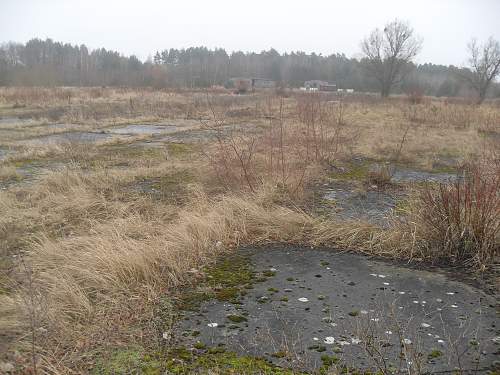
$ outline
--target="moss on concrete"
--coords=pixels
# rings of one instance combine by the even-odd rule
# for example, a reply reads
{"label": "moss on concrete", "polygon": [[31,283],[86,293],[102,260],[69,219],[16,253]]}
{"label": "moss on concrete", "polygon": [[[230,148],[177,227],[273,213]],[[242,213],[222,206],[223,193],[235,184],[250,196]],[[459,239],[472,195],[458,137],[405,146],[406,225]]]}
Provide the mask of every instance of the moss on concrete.
{"label": "moss on concrete", "polygon": [[298,372],[278,367],[263,359],[246,356],[238,356],[237,354],[229,352],[221,352],[217,351],[213,352],[208,351],[201,355],[193,357],[189,360],[179,360],[175,358],[171,358],[167,363],[167,370],[172,374],[211,374],[215,373],[220,375],[253,374],[286,375],[298,374]]}
{"label": "moss on concrete", "polygon": [[134,374],[157,375],[162,374],[162,364],[157,355],[145,354],[145,350],[141,347],[130,347],[130,348],[115,350],[108,359],[99,359],[96,365],[93,369],[92,373],[96,375]]}
{"label": "moss on concrete", "polygon": [[232,314],[231,314],[227,316],[227,319],[234,323],[240,323],[245,322],[248,320],[244,316]]}
{"label": "moss on concrete", "polygon": [[202,302],[215,298],[220,301],[227,301],[238,304],[240,296],[245,295],[245,289],[251,288],[255,280],[255,274],[251,268],[248,258],[240,255],[230,255],[218,260],[211,266],[204,269],[205,278],[197,284],[198,289],[191,287],[181,292],[176,299],[176,307],[180,310],[197,311]]}

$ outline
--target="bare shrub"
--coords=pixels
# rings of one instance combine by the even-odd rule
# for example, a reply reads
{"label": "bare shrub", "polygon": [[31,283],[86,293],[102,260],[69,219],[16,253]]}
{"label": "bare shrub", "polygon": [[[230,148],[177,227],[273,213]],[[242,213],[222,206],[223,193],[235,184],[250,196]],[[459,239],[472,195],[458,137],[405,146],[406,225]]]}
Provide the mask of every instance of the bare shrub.
{"label": "bare shrub", "polygon": [[246,186],[250,191],[254,192],[258,183],[255,173],[255,160],[256,136],[252,136],[235,134],[228,126],[223,115],[217,113],[209,98],[207,96],[207,103],[212,113],[212,120],[204,123],[204,128],[214,134],[216,141],[214,148],[205,153],[220,182],[226,187],[237,185],[242,186]]}
{"label": "bare shrub", "polygon": [[103,88],[99,87],[94,87],[89,89],[89,96],[93,99],[97,99],[102,97],[105,95],[105,91]]}
{"label": "bare shrub", "polygon": [[302,139],[306,148],[306,157],[315,161],[315,162],[328,163],[332,162],[341,150],[345,143],[353,142],[354,139],[348,139],[345,132],[346,122],[345,118],[346,112],[346,105],[342,98],[334,101],[327,101],[325,96],[313,94],[308,94],[297,98],[297,109],[299,121],[303,125],[302,134]]}
{"label": "bare shrub", "polygon": [[205,153],[220,182],[226,187],[243,187],[254,193],[259,186],[267,184],[279,187],[282,192],[295,198],[301,196],[310,176],[309,172],[319,165],[331,163],[340,151],[352,140],[344,136],[345,120],[345,108],[343,103],[329,103],[328,106],[320,96],[306,96],[298,101],[296,106],[299,122],[295,122],[286,116],[287,111],[285,98],[267,98],[267,107],[264,112],[268,122],[264,132],[253,132],[249,129],[238,129],[227,121],[226,112],[217,111],[210,98],[206,98],[213,118],[203,126],[214,134],[216,141],[214,147]]}
{"label": "bare shrub", "polygon": [[312,167],[313,161],[307,157],[304,149],[299,146],[300,138],[299,130],[283,119],[283,113],[281,108],[278,115],[269,119],[269,125],[264,134],[239,133],[226,129],[222,133],[220,127],[217,132],[217,144],[216,151],[212,155],[211,161],[212,165],[227,186],[239,187],[244,186],[254,193],[258,187],[268,184],[279,187],[280,191],[297,198],[307,180],[306,175],[308,169]]}
{"label": "bare shrub", "polygon": [[424,98],[423,91],[420,89],[413,89],[406,93],[408,100],[410,104],[422,104],[424,100]]}

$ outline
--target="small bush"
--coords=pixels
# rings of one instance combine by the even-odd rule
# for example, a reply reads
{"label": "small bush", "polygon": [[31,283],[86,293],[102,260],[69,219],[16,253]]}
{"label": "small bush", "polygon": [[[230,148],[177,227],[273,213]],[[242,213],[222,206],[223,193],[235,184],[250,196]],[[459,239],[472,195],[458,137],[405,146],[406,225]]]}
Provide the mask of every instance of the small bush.
{"label": "small bush", "polygon": [[500,185],[500,166],[497,161],[487,163],[474,163],[467,166],[464,172],[464,176],[451,183],[435,185],[428,184],[423,189],[418,197],[416,222],[421,232],[420,236],[426,245],[426,256],[438,259],[445,259],[455,262],[471,262],[484,268],[499,252],[500,210],[500,197],[498,189]]}
{"label": "small bush", "polygon": [[366,177],[366,183],[370,185],[375,185],[378,187],[382,188],[386,186],[391,184],[392,179],[394,172],[394,168],[387,164],[383,164],[374,169],[369,171]]}
{"label": "small bush", "polygon": [[423,91],[420,89],[414,89],[407,92],[408,102],[411,104],[422,104],[424,100],[424,98]]}

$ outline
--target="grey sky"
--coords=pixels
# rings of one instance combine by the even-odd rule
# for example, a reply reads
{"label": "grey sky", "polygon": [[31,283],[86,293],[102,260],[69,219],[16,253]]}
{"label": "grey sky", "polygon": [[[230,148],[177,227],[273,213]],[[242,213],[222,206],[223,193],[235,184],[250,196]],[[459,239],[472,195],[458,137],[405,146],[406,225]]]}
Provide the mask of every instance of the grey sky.
{"label": "grey sky", "polygon": [[424,48],[416,61],[460,65],[466,62],[466,43],[474,36],[481,40],[491,35],[500,40],[500,0],[257,0],[12,0],[0,0],[0,42],[12,41],[25,42],[33,37],[46,38],[77,44],[83,43],[92,48],[104,48],[117,50],[125,54],[135,54],[143,59],[157,50],[194,46],[221,47],[227,50],[259,51],[273,47],[280,52],[300,50],[325,54],[344,53],[348,56],[359,56],[359,41],[375,27],[380,27],[396,17],[409,22],[424,39]]}

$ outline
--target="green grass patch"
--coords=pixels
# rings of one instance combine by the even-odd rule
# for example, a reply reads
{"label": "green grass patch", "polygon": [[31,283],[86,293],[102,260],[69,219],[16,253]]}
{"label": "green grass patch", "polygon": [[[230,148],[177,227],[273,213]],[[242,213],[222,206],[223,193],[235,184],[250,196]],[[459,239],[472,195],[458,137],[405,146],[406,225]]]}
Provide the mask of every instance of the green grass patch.
{"label": "green grass patch", "polygon": [[176,307],[180,310],[197,311],[202,302],[215,298],[220,301],[228,301],[234,303],[239,303],[238,298],[255,282],[255,274],[252,269],[248,258],[239,255],[223,256],[211,266],[204,269],[205,277],[198,285],[200,290],[193,289],[192,287],[180,293],[176,300]]}
{"label": "green grass patch", "polygon": [[287,356],[285,355],[287,355],[285,351],[280,351],[273,353],[271,356],[275,358],[283,358]]}
{"label": "green grass patch", "polygon": [[433,350],[428,354],[428,358],[431,359],[435,359],[440,357],[444,354],[439,350]]}
{"label": "green grass patch", "polygon": [[154,375],[158,375],[162,374],[162,365],[160,360],[155,356],[147,355],[142,347],[132,347],[130,348],[117,350],[111,353],[110,357],[106,359],[99,359],[96,364],[92,372],[92,373],[96,375],[137,374]]}
{"label": "green grass patch", "polygon": [[234,323],[237,323],[246,322],[248,319],[244,317],[245,316],[231,314],[227,316],[227,319]]}
{"label": "green grass patch", "polygon": [[335,356],[323,355],[322,354],[321,359],[323,365],[329,367],[339,362],[339,358]]}
{"label": "green grass patch", "polygon": [[188,144],[178,143],[171,143],[169,144],[168,145],[168,151],[169,155],[176,157],[181,157],[192,153],[195,151],[194,146]]}
{"label": "green grass patch", "polygon": [[213,353],[207,352],[207,353],[191,358],[191,360],[180,360],[173,356],[167,363],[167,370],[172,374],[208,374],[210,373],[222,375],[233,375],[237,374],[245,375],[256,374],[279,375],[292,375],[298,373],[291,370],[278,367],[263,359],[246,356],[238,356],[237,354],[229,352],[217,352]]}
{"label": "green grass patch", "polygon": [[199,349],[197,350],[202,350],[206,349],[206,344],[203,343],[199,341],[194,344],[194,348]]}
{"label": "green grass patch", "polygon": [[91,156],[89,161],[91,165],[98,166],[104,163],[116,166],[130,165],[130,162],[136,160],[143,160],[147,159],[151,160],[155,160],[159,162],[165,159],[165,153],[161,148],[147,147],[142,147],[130,144],[113,144],[109,145],[97,146],[94,150],[95,153]]}
{"label": "green grass patch", "polygon": [[408,213],[411,207],[411,201],[408,199],[403,198],[401,199],[397,199],[396,202],[394,210],[395,213],[400,215]]}
{"label": "green grass patch", "polygon": [[268,277],[272,277],[276,275],[276,271],[266,270],[262,272],[263,276]]}
{"label": "green grass patch", "polygon": [[335,173],[330,174],[330,177],[339,180],[366,180],[367,176],[368,176],[370,163],[368,162],[361,163],[363,164],[350,165],[345,172]]}

